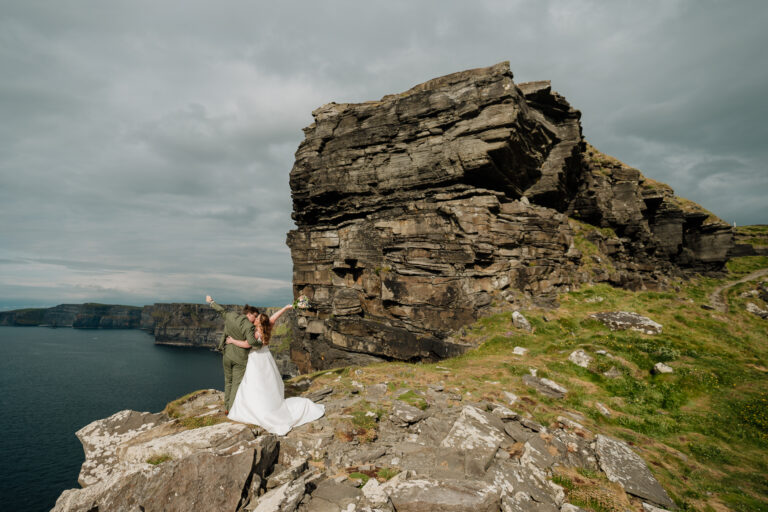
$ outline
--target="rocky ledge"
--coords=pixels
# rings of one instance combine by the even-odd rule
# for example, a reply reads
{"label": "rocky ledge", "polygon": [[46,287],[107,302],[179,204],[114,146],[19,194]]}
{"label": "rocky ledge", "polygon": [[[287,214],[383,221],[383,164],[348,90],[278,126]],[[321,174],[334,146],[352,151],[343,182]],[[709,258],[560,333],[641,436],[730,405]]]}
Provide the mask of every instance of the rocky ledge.
{"label": "rocky ledge", "polygon": [[327,416],[278,438],[255,427],[226,421],[221,414],[221,392],[210,390],[198,392],[169,405],[165,412],[157,414],[124,411],[86,426],[77,433],[87,455],[79,479],[83,488],[64,491],[55,505],[54,512],[82,510],[143,511],[209,510],[226,511],[432,511],[577,512],[582,509],[568,502],[568,496],[577,496],[558,484],[574,474],[576,482],[587,483],[587,495],[621,509],[672,509],[675,505],[635,451],[625,443],[584,429],[578,416],[562,417],[545,426],[498,403],[462,401],[462,396],[435,384],[425,393],[379,384],[366,386],[352,381],[353,389],[327,388],[306,395],[325,403]]}
{"label": "rocky ledge", "polygon": [[310,296],[313,308],[297,315],[292,357],[302,371],[388,360],[433,360],[455,355],[468,349],[452,337],[456,330],[487,312],[496,301],[551,303],[559,291],[583,282],[605,282],[634,289],[664,286],[669,277],[685,270],[720,270],[733,244],[731,228],[699,206],[676,196],[670,187],[647,178],[636,169],[599,152],[582,138],[579,113],[546,82],[515,83],[507,62],[493,66],[456,73],[421,84],[405,92],[362,104],[326,104],[313,112],[314,123],[305,129],[290,176],[296,229],[287,234],[292,254],[294,294]]}

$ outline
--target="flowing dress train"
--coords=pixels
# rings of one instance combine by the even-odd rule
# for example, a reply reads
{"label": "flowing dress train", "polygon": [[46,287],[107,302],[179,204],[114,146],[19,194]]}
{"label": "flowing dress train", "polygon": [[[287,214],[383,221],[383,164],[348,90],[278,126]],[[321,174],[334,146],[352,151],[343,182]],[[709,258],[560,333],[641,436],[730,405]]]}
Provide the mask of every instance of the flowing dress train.
{"label": "flowing dress train", "polygon": [[320,418],[324,413],[324,405],[316,404],[307,398],[299,397],[284,398],[284,385],[278,368],[268,347],[253,349],[249,354],[244,376],[237,391],[234,401],[227,418],[239,422],[258,425],[273,434],[284,435],[293,428]]}

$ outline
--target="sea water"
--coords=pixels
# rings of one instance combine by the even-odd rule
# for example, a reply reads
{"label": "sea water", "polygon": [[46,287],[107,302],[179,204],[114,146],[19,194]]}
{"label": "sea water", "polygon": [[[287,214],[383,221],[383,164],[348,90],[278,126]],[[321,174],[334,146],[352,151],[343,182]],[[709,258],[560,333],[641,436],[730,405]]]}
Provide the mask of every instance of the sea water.
{"label": "sea water", "polygon": [[154,412],[161,411],[168,402],[195,390],[209,388],[223,389],[223,377],[220,354],[204,349],[155,345],[153,336],[138,330],[84,330],[67,328],[21,327],[0,327],[0,509],[19,511],[49,511],[63,490],[78,487],[77,478],[84,457],[82,447],[74,432],[89,423],[125,409]]}

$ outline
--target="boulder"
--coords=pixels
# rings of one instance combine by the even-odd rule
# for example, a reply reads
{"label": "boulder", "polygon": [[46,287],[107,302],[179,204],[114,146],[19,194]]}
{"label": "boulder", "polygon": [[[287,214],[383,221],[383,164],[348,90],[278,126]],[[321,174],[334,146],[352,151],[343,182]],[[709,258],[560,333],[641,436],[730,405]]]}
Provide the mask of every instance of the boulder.
{"label": "boulder", "polygon": [[603,312],[590,315],[590,317],[597,319],[606,325],[613,331],[628,329],[651,335],[662,333],[662,325],[646,317],[633,312],[615,311],[617,312]]}
{"label": "boulder", "polygon": [[593,358],[587,354],[584,350],[578,349],[570,354],[568,359],[575,364],[583,368],[588,368],[593,360]]}
{"label": "boulder", "polygon": [[532,327],[529,321],[518,311],[514,311],[512,314],[512,318],[513,324],[515,328],[523,330],[527,332],[532,332]]}
{"label": "boulder", "polygon": [[627,493],[638,497],[653,504],[667,508],[675,508],[674,503],[660,484],[652,475],[644,461],[624,442],[602,435],[597,435],[595,443],[595,448],[600,468],[606,475],[610,481],[619,483]]}
{"label": "boulder", "polygon": [[664,363],[660,362],[659,362],[654,365],[652,369],[652,373],[657,374],[669,374],[674,373],[674,369]]}
{"label": "boulder", "polygon": [[768,318],[768,310],[761,308],[752,302],[748,302],[745,307],[747,311],[764,319]]}
{"label": "boulder", "polygon": [[479,477],[485,474],[499,447],[506,438],[503,424],[499,418],[471,406],[465,406],[453,424],[450,430],[437,447],[435,463],[435,474],[439,476],[456,478],[471,477]]}
{"label": "boulder", "polygon": [[527,385],[535,389],[539,392],[547,396],[554,398],[564,398],[568,391],[567,389],[551,380],[546,378],[542,378],[532,375],[525,375],[523,378],[523,382]]}
{"label": "boulder", "polygon": [[390,418],[394,423],[403,426],[407,426],[422,420],[428,416],[427,412],[399,400],[395,400],[392,407]]}

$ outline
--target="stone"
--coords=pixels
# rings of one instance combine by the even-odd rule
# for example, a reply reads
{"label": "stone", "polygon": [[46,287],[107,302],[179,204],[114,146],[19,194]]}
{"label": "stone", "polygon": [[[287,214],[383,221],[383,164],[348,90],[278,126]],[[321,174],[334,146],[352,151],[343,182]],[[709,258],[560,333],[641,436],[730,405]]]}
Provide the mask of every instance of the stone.
{"label": "stone", "polygon": [[561,508],[559,512],[586,512],[585,510],[569,503],[564,503]]}
{"label": "stone", "polygon": [[518,311],[514,311],[512,314],[512,318],[513,324],[515,328],[523,330],[527,332],[532,332],[532,327],[529,321]]}
{"label": "stone", "polygon": [[389,496],[397,512],[457,512],[471,510],[475,512],[495,512],[499,510],[499,492],[494,486],[481,482],[469,480],[449,480],[413,479],[401,483],[390,491]]}
{"label": "stone", "polygon": [[523,378],[523,382],[527,385],[534,388],[539,392],[547,396],[554,398],[564,398],[568,391],[567,389],[551,380],[546,378],[541,378],[531,375],[525,375]]}
{"label": "stone", "polygon": [[590,317],[597,319],[606,325],[613,331],[629,329],[651,335],[662,333],[662,325],[648,318],[633,312],[615,311],[617,312],[603,312],[590,315]]}
{"label": "stone", "polygon": [[518,413],[514,412],[506,407],[499,405],[492,408],[491,413],[492,414],[502,420],[515,420],[520,417]]}
{"label": "stone", "polygon": [[254,512],[292,512],[296,510],[304,496],[306,488],[306,484],[303,478],[285,483],[279,487],[272,489],[259,498],[255,505],[248,508]]}
{"label": "stone", "polygon": [[529,350],[527,348],[516,346],[513,350],[513,354],[523,356],[527,354]]}
{"label": "stone", "polygon": [[396,399],[393,403],[390,418],[394,423],[404,427],[422,420],[428,416],[427,412]]}
{"label": "stone", "polygon": [[675,508],[674,503],[669,497],[664,489],[652,475],[644,461],[624,442],[600,434],[596,436],[595,448],[600,468],[610,481],[619,483],[627,493],[659,506],[667,508]]}
{"label": "stone", "polygon": [[570,354],[568,359],[575,364],[583,368],[588,368],[593,360],[593,358],[587,354],[584,350],[578,349]]}
{"label": "stone", "polygon": [[666,509],[665,509],[646,503],[642,503],[643,511],[644,512],[670,512]]}
{"label": "stone", "polygon": [[514,405],[519,399],[519,398],[516,394],[506,391],[502,391],[502,393],[507,400],[510,405]]}
{"label": "stone", "polygon": [[603,404],[599,402],[595,402],[595,407],[602,416],[609,418],[611,417],[611,411]]}
{"label": "stone", "polygon": [[310,392],[304,395],[305,397],[314,402],[320,402],[333,393],[333,387],[327,387],[316,391]]}
{"label": "stone", "polygon": [[501,443],[505,441],[505,434],[504,425],[499,418],[471,406],[465,406],[447,434],[437,448],[434,473],[436,476],[453,478],[476,477],[484,475],[492,461]]}
{"label": "stone", "polygon": [[[317,108],[297,150],[290,178],[295,228],[287,236],[293,262],[293,294],[309,296],[313,308],[294,312],[291,352],[301,372],[389,360],[432,361],[460,354],[473,347],[455,334],[491,310],[496,300],[554,306],[557,294],[585,281],[604,282],[635,289],[660,285],[679,268],[721,270],[733,245],[733,229],[694,203],[683,203],[668,186],[649,180],[637,170],[595,150],[582,137],[579,113],[545,81],[515,84],[508,62],[459,72],[422,83],[409,90],[364,103],[330,103]],[[599,267],[587,277],[578,269],[593,260],[576,249],[575,237],[586,237],[598,249]],[[569,224],[569,216],[583,222],[578,228]]]}
{"label": "stone", "polygon": [[76,435],[82,444],[85,455],[85,460],[82,466],[78,480],[81,486],[87,487],[107,478],[117,469],[117,461],[116,451],[119,446],[147,431],[169,421],[168,417],[163,414],[125,410],[114,414],[108,418],[94,421],[77,431]]}
{"label": "stone", "polygon": [[745,307],[748,312],[758,316],[764,319],[768,318],[768,310],[763,309],[758,306],[752,302],[748,302]]}
{"label": "stone", "polygon": [[603,372],[603,376],[610,379],[616,379],[622,377],[622,372],[615,366],[611,366],[607,371]]}
{"label": "stone", "polygon": [[664,363],[660,362],[658,362],[653,366],[652,373],[657,374],[669,374],[674,373],[674,369]]}
{"label": "stone", "polygon": [[355,506],[363,495],[362,490],[343,483],[339,483],[330,478],[319,483],[316,488],[312,493],[312,498],[308,507],[310,511],[333,510],[345,510],[349,505],[353,505],[353,510],[357,510]]}
{"label": "stone", "polygon": [[296,463],[293,465],[271,475],[269,477],[266,484],[266,489],[269,490],[287,483],[296,479],[308,469],[308,460],[305,459]]}

